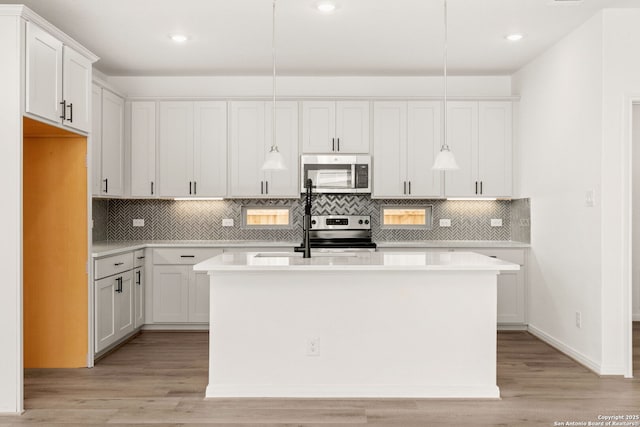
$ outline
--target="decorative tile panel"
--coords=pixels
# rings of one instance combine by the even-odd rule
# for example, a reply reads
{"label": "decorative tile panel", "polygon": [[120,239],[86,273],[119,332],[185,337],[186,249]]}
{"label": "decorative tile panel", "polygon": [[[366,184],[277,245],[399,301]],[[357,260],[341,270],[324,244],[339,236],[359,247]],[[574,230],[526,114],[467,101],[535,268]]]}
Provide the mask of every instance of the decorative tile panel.
{"label": "decorative tile panel", "polygon": [[[265,200],[257,199],[210,201],[141,200],[112,199],[108,201],[106,235],[107,240],[266,240],[299,241],[302,237],[303,200]],[[373,235],[375,241],[432,240],[510,240],[514,228],[512,224],[512,201],[458,201],[436,200],[373,200],[369,196],[355,195],[337,195],[323,194],[313,196],[313,215],[339,214],[371,215]],[[433,205],[433,229],[380,229],[380,214],[382,205],[410,206],[415,205]],[[288,228],[267,229],[242,227],[242,205],[251,206],[292,207],[292,226]],[[491,218],[502,219],[503,227],[490,227]],[[451,219],[451,227],[438,227],[441,218]],[[222,227],[223,218],[234,219],[234,227]],[[132,227],[133,219],[144,219],[145,227]],[[94,225],[94,236],[103,237],[104,233],[97,233]],[[101,205],[103,201],[94,200],[94,206]],[[94,221],[97,213],[94,207]]]}
{"label": "decorative tile panel", "polygon": [[108,212],[109,200],[105,199],[92,199],[92,217],[93,221],[92,236],[92,241],[103,241],[108,239]]}
{"label": "decorative tile panel", "polygon": [[531,243],[531,220],[530,199],[526,198],[524,199],[516,199],[511,201],[511,240],[527,243]]}

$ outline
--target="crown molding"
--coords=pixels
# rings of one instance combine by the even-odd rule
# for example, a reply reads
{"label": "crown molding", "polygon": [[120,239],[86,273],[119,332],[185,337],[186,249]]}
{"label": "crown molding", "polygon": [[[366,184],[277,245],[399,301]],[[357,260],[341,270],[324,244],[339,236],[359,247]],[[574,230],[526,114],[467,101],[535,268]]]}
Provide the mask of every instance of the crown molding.
{"label": "crown molding", "polygon": [[58,39],[65,45],[70,47],[93,63],[99,60],[99,57],[87,49],[82,45],[29,8],[23,5],[0,5],[0,16],[17,16],[22,18],[27,21],[32,22]]}

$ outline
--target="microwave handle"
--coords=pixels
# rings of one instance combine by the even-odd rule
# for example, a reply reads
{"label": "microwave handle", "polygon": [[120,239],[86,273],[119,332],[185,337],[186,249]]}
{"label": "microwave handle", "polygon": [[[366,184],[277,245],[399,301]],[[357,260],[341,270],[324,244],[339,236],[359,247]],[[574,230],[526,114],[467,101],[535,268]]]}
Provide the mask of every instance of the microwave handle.
{"label": "microwave handle", "polygon": [[357,179],[356,170],[356,166],[355,164],[351,164],[351,170],[352,184],[352,188],[357,188]]}

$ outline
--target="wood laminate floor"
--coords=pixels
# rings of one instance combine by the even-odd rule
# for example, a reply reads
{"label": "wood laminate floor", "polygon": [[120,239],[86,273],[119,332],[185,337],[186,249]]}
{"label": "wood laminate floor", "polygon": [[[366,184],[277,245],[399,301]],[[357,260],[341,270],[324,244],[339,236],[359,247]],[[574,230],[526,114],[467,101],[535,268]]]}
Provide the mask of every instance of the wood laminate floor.
{"label": "wood laminate floor", "polygon": [[[601,378],[526,332],[503,332],[498,335],[498,381],[502,395],[502,400],[350,399],[203,399],[207,378],[208,350],[206,333],[148,333],[140,335],[122,348],[100,361],[94,369],[27,370],[25,374],[25,415],[0,417],[0,426],[48,425],[100,425],[104,424],[137,425],[204,425],[319,426],[368,425],[417,426],[554,426],[554,422],[598,421],[598,415],[640,415],[640,379]],[[640,374],[640,326],[637,322],[634,326],[634,342],[636,374]]]}

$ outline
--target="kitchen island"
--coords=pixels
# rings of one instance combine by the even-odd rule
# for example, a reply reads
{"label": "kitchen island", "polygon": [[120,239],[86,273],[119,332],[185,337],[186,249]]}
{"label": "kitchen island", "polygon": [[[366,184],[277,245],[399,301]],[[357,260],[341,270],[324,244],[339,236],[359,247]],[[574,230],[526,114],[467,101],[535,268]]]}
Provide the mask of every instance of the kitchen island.
{"label": "kitchen island", "polygon": [[222,254],[195,265],[195,271],[208,271],[211,283],[210,302],[210,326],[209,381],[205,397],[401,397],[424,398],[500,398],[496,382],[496,280],[501,270],[519,270],[518,265],[470,252],[366,252],[317,255],[307,260],[294,253],[249,253]]}

